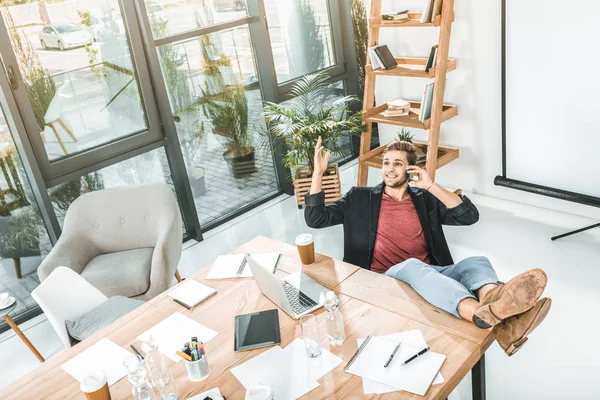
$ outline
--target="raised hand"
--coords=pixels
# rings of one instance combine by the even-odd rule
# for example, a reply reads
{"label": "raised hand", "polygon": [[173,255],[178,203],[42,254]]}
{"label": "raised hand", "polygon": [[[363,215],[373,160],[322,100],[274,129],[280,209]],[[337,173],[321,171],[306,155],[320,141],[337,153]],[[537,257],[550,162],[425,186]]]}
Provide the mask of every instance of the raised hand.
{"label": "raised hand", "polygon": [[314,171],[313,171],[315,175],[322,175],[326,171],[331,153],[331,151],[327,151],[323,156],[324,148],[322,145],[322,139],[319,135],[315,148],[314,163]]}
{"label": "raised hand", "polygon": [[417,176],[418,180],[411,180],[410,183],[419,188],[423,189],[427,189],[431,186],[433,182],[426,170],[414,165],[410,165],[406,168],[407,172]]}

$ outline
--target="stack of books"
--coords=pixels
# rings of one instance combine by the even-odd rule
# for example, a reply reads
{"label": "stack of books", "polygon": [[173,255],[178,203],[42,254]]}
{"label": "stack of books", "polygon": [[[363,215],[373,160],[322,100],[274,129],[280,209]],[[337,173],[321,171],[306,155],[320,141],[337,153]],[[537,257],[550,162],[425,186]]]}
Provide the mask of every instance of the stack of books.
{"label": "stack of books", "polygon": [[398,99],[387,102],[387,110],[384,112],[384,116],[389,117],[401,116],[405,116],[409,115],[410,109],[410,103],[405,100],[401,99]]}
{"label": "stack of books", "polygon": [[382,14],[382,19],[385,20],[401,22],[405,22],[411,19],[410,18],[408,14],[408,10],[402,10],[402,11],[391,13]]}

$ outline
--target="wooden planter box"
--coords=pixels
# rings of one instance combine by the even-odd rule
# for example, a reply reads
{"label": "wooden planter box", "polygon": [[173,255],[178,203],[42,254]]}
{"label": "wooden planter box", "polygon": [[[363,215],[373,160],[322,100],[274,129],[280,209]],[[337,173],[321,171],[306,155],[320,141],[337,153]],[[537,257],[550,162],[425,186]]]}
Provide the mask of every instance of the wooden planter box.
{"label": "wooden planter box", "polygon": [[[338,200],[341,196],[340,187],[339,170],[337,164],[329,165],[326,171],[323,175],[322,186],[325,191],[325,203],[328,204]],[[294,184],[298,208],[302,208],[305,203],[304,195],[310,191],[312,176],[309,172],[307,167],[296,170]]]}

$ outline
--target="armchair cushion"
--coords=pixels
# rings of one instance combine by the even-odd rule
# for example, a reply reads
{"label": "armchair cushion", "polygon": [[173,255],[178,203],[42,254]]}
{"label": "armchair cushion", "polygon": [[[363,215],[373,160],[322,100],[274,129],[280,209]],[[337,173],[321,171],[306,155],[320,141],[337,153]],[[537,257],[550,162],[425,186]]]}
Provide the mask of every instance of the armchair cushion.
{"label": "armchair cushion", "polygon": [[119,296],[133,297],[141,295],[147,292],[150,286],[150,273],[154,248],[142,248],[132,250],[122,251],[100,255],[93,258],[85,267],[80,275],[101,291],[106,297]]}
{"label": "armchair cushion", "polygon": [[120,296],[113,296],[99,306],[86,313],[74,321],[66,320],[65,323],[69,336],[76,340],[81,341],[92,335],[92,334],[116,321],[131,311],[145,303],[142,301]]}

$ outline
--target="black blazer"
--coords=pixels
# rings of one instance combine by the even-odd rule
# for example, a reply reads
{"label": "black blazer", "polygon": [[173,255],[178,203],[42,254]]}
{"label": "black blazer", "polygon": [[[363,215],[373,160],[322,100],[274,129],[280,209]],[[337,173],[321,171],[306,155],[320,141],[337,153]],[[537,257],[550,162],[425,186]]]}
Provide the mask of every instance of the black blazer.
{"label": "black blazer", "polygon": [[[378,222],[384,184],[373,187],[353,187],[345,196],[328,206],[325,206],[325,192],[305,195],[305,219],[308,226],[312,228],[323,228],[343,224],[344,228],[344,261],[370,270],[377,231]],[[448,208],[428,191],[409,186],[409,192],[421,223],[429,253],[429,259],[432,264],[442,266],[454,264],[443,232],[442,225],[471,225],[478,221],[479,214],[476,208],[466,196],[460,196],[463,202],[456,207]]]}

